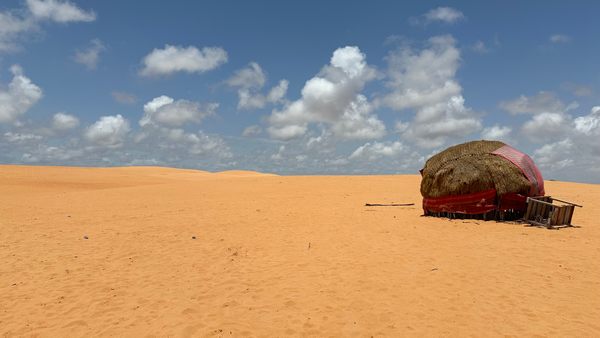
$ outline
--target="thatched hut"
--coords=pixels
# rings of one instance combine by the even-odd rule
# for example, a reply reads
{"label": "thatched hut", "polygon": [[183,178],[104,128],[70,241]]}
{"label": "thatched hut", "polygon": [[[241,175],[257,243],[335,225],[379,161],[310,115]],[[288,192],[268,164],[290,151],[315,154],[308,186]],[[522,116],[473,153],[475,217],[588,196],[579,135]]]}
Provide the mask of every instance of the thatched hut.
{"label": "thatched hut", "polygon": [[421,172],[422,176],[421,191],[423,198],[423,207],[425,215],[466,218],[501,219],[515,219],[521,217],[526,208],[526,197],[531,196],[544,196],[544,183],[540,172],[530,157],[523,153],[499,141],[473,141],[453,146],[429,158]]}

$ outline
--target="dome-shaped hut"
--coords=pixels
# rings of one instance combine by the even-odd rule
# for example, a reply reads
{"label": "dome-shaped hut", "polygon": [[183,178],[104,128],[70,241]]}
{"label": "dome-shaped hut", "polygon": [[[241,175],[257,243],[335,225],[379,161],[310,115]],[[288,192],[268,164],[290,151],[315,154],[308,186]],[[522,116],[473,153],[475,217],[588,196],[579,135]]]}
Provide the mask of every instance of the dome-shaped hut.
{"label": "dome-shaped hut", "polygon": [[429,158],[421,172],[422,176],[421,191],[423,198],[423,207],[425,215],[447,217],[497,219],[515,219],[522,216],[527,207],[526,200],[529,196],[544,196],[544,184],[542,175],[529,156],[499,141],[473,141],[453,146]]}

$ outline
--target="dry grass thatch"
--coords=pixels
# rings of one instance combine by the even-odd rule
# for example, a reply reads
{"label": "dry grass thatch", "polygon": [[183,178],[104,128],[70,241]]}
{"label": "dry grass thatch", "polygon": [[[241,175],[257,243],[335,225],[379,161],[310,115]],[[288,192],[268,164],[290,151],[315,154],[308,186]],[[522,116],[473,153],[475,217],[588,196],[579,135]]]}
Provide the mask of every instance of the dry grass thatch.
{"label": "dry grass thatch", "polygon": [[421,193],[425,198],[430,198],[453,195],[459,195],[473,193],[495,188],[499,196],[509,192],[527,195],[530,190],[531,184],[518,167],[509,161],[501,157],[489,153],[505,145],[498,141],[472,141],[451,147],[433,156],[426,162],[422,172]]}

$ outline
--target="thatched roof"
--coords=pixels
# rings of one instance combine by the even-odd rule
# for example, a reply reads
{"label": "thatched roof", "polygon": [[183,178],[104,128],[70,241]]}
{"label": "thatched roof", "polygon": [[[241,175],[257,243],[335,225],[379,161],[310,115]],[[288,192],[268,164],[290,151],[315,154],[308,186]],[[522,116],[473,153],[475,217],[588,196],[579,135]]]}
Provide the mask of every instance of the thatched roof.
{"label": "thatched roof", "polygon": [[502,157],[490,153],[505,145],[504,143],[497,141],[473,141],[450,147],[428,159],[422,171],[421,194],[426,198],[431,198],[454,195],[460,195],[479,192],[490,189],[496,189],[498,196],[507,193],[516,193],[527,195],[531,187],[531,183],[517,166]]}

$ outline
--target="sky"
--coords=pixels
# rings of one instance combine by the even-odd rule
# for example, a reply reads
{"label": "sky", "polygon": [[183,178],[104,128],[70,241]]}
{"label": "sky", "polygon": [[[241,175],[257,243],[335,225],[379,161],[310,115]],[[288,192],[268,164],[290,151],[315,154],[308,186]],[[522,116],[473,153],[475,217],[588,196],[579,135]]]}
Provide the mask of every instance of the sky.
{"label": "sky", "polygon": [[531,155],[546,179],[600,183],[600,45],[599,2],[517,1],[487,2],[391,1],[372,2],[360,1],[143,1],[3,0],[0,4],[0,164],[24,164],[95,166],[153,165],[216,171],[238,169],[287,174],[416,174],[430,156],[454,144],[480,139],[501,140]]}

